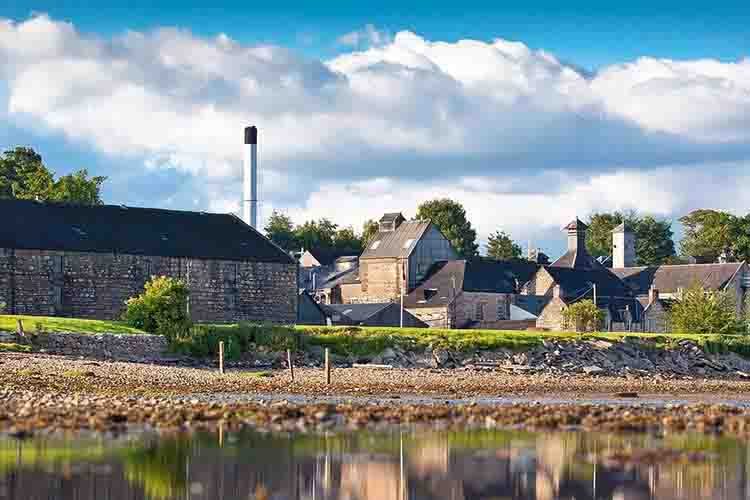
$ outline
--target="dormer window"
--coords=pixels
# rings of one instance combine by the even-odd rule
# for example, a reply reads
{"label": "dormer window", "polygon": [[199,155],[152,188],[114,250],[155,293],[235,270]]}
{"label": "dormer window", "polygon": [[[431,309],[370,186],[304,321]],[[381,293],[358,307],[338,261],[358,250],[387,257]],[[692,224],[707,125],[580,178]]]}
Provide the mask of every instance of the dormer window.
{"label": "dormer window", "polygon": [[373,242],[370,247],[371,250],[377,250],[380,245],[381,241],[380,240],[376,240],[378,241]]}
{"label": "dormer window", "polygon": [[413,239],[408,239],[404,242],[403,249],[407,249],[413,244],[415,240]]}

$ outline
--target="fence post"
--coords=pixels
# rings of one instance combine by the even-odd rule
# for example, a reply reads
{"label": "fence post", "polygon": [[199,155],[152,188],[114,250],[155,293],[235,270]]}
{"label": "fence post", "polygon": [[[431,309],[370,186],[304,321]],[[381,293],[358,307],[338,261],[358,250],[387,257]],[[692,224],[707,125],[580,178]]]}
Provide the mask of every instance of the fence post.
{"label": "fence post", "polygon": [[330,386],[331,380],[331,376],[330,355],[330,348],[325,348],[325,364],[326,380],[326,384]]}
{"label": "fence post", "polygon": [[291,351],[290,349],[287,349],[287,357],[289,369],[290,370],[291,380],[293,382],[295,381],[294,368]]}
{"label": "fence post", "polygon": [[220,340],[219,345],[219,370],[221,374],[224,374],[224,342]]}
{"label": "fence post", "polygon": [[25,334],[22,320],[18,318],[17,323],[17,335],[21,337],[25,337]]}

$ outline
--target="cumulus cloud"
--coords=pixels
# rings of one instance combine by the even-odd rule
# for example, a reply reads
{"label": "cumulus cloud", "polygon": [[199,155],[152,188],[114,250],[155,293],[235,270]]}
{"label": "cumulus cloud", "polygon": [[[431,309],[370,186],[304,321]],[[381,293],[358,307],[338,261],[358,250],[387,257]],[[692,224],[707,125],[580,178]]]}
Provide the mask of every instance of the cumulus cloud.
{"label": "cumulus cloud", "polygon": [[[418,201],[443,194],[463,200],[484,235],[498,227],[555,227],[575,214],[633,205],[643,210],[668,216],[702,198],[695,188],[679,192],[682,177],[748,165],[750,149],[750,60],[728,63],[711,60],[681,61],[647,58],[607,67],[592,75],[560,61],[548,50],[533,50],[520,42],[462,40],[451,43],[429,40],[409,31],[390,36],[368,26],[338,40],[355,48],[328,61],[314,60],[276,46],[245,46],[223,34],[207,39],[179,29],[160,29],[102,38],[79,33],[73,25],[39,15],[22,22],[0,21],[0,109],[15,126],[59,135],[108,157],[132,160],[144,172],[173,171],[196,192],[190,201],[218,211],[235,208],[239,190],[242,127],[250,123],[259,125],[265,209],[286,208],[301,217],[323,215],[358,226],[363,216],[375,217],[379,211],[414,207]],[[153,199],[154,205],[180,202],[171,199]]]}

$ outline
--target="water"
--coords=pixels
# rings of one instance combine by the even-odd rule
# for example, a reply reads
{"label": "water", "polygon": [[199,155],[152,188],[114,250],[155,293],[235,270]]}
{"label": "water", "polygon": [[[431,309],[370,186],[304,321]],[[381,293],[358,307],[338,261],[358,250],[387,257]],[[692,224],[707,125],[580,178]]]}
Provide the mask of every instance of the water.
{"label": "water", "polygon": [[0,437],[0,499],[283,499],[399,500],[416,499],[464,500],[475,499],[622,499],[750,499],[750,445],[741,440],[700,435],[615,435],[578,432],[537,433],[487,430],[453,431],[395,429],[389,432],[375,432],[282,436],[247,431],[165,435],[138,434],[119,438],[90,436],[73,439],[47,437],[21,441]]}

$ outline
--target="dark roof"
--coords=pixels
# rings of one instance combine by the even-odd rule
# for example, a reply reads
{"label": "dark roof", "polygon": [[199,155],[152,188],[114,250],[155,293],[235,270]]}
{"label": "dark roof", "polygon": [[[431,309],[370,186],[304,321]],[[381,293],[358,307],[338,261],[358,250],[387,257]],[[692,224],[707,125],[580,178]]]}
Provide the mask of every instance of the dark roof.
{"label": "dark roof", "polygon": [[332,311],[338,314],[346,316],[355,323],[360,323],[365,321],[369,318],[392,304],[393,303],[379,303],[369,304],[337,304],[323,305],[324,310]]}
{"label": "dark roof", "polygon": [[394,231],[380,231],[373,236],[370,240],[367,247],[361,255],[360,259],[387,258],[400,258],[408,257],[419,240],[426,232],[431,225],[430,221],[408,221],[403,223]]}
{"label": "dark roof", "polygon": [[717,290],[723,289],[745,263],[728,263],[726,264],[702,264],[664,265],[656,267],[635,267],[612,269],[613,273],[620,277],[629,289],[636,295],[647,295],[649,290],[652,286],[664,293],[674,293],[681,288],[686,289],[697,283],[708,289]]}
{"label": "dark roof", "polygon": [[316,289],[326,289],[333,288],[338,285],[352,282],[358,275],[358,267],[353,267],[353,268],[338,272],[335,272],[321,277],[319,281],[316,281]]}
{"label": "dark roof", "polygon": [[356,257],[360,252],[355,249],[345,249],[325,247],[317,247],[306,250],[323,266],[327,266],[332,264],[337,260],[343,257]]}
{"label": "dark roof", "polygon": [[432,307],[448,304],[453,296],[453,282],[455,277],[455,286],[457,291],[513,294],[518,292],[518,288],[532,278],[540,266],[533,262],[522,260],[497,261],[485,259],[473,259],[471,260],[458,260],[438,262],[430,268],[423,283],[415,289],[406,297],[405,302],[409,307]]}
{"label": "dark roof", "polygon": [[590,298],[593,296],[592,284],[597,284],[597,293],[598,297],[629,297],[631,294],[620,279],[606,268],[585,270],[583,269],[575,269],[551,266],[545,268],[555,281],[555,283],[560,285],[566,299],[574,299],[583,294]]}
{"label": "dark roof", "polygon": [[24,200],[0,200],[0,211],[4,219],[0,225],[0,248],[131,254],[155,256],[284,263],[294,264],[294,260],[283,250],[234,215],[106,205],[98,206],[46,203]]}
{"label": "dark roof", "polygon": [[580,220],[581,219],[576,218],[563,228],[564,229],[571,231],[575,231],[575,230],[579,231],[588,229],[588,226]]}
{"label": "dark roof", "polygon": [[548,304],[552,297],[548,295],[544,296],[536,295],[516,295],[515,300],[515,305],[524,310],[536,316],[539,316],[546,305]]}
{"label": "dark roof", "polygon": [[569,250],[562,256],[552,263],[551,266],[561,268],[566,268],[580,270],[592,270],[605,269],[605,267],[601,264],[587,252],[585,248],[581,248],[573,250]]}
{"label": "dark roof", "polygon": [[404,216],[399,212],[396,212],[392,213],[385,213],[378,222],[385,223],[392,223],[400,219],[405,220]]}

